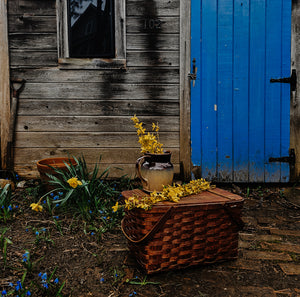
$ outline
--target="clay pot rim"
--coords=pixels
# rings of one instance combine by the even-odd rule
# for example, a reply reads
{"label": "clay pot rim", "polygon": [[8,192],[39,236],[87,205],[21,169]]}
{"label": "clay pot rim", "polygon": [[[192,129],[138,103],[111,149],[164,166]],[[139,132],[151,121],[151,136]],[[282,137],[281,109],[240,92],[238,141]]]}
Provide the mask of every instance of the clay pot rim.
{"label": "clay pot rim", "polygon": [[[68,164],[70,164],[71,161],[71,164],[75,165],[77,164],[74,158],[64,157],[57,157],[53,158],[45,158],[40,160],[36,163],[38,168],[48,169],[51,168],[48,166],[56,167],[60,167],[61,163],[64,167],[65,166],[64,162],[65,162]],[[53,161],[53,160],[57,160],[57,164],[54,162]]]}

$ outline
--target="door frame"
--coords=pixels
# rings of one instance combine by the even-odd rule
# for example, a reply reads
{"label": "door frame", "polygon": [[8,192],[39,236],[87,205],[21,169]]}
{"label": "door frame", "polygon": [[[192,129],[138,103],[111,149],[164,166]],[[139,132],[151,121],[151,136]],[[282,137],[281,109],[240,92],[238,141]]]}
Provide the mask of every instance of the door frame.
{"label": "door frame", "polygon": [[[191,158],[191,89],[189,75],[191,71],[191,0],[180,1],[180,167],[183,180],[190,180],[193,166]],[[292,19],[291,42],[291,69],[296,69],[298,75],[297,86],[298,93],[291,94],[290,125],[290,147],[295,149],[296,159],[295,170],[291,172],[290,181],[295,181],[300,179],[300,160],[296,157],[300,155],[300,70],[300,29],[296,29],[300,27],[300,2],[291,0],[292,2],[292,8],[291,15]]]}
{"label": "door frame", "polygon": [[184,0],[180,2],[180,169],[182,177],[184,181],[192,179],[191,178],[192,163],[191,158],[191,119],[190,115],[191,103],[191,91],[189,75],[190,71],[191,47],[191,0]]}

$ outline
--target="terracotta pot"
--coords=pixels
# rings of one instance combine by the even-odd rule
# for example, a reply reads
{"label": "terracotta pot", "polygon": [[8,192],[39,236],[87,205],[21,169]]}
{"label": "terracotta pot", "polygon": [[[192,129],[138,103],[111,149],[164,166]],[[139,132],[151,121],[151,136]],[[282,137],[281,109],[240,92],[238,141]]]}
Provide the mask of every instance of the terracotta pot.
{"label": "terracotta pot", "polygon": [[163,186],[171,185],[173,180],[174,170],[173,164],[171,162],[171,152],[166,152],[163,154],[153,154],[147,153],[143,156],[137,160],[136,167],[137,175],[141,180],[143,187],[144,191],[150,192],[155,191],[160,192],[163,190]]}
{"label": "terracotta pot", "polygon": [[[63,157],[60,157],[56,158],[48,158],[40,160],[37,163],[37,168],[40,174],[40,177],[43,184],[45,184],[47,190],[49,191],[53,189],[53,188],[49,183],[50,178],[46,174],[51,174],[55,176],[57,176],[57,175],[54,169],[52,169],[55,168],[65,171],[67,171],[67,168],[65,164],[66,163],[70,165],[71,164],[75,166],[77,164],[75,160],[72,158]],[[52,168],[50,167],[49,166],[50,166],[54,167]]]}

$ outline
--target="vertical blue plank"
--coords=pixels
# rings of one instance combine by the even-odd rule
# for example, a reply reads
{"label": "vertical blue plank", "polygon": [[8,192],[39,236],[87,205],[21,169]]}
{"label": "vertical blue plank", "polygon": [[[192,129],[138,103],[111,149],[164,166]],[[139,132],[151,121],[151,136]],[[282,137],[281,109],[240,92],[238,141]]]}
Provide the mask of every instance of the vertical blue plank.
{"label": "vertical blue plank", "polygon": [[201,103],[200,99],[201,95],[200,93],[201,89],[201,68],[199,67],[200,63],[201,51],[201,21],[201,0],[192,0],[191,9],[191,72],[193,68],[192,60],[196,58],[197,76],[197,81],[191,83],[191,135],[192,157],[192,161],[193,165],[197,166],[201,166],[201,133],[202,135],[201,126]]}
{"label": "vertical blue plank", "polygon": [[265,0],[252,0],[250,6],[250,60],[249,91],[249,181],[254,182],[264,182],[264,129],[265,117],[264,112],[265,102],[264,98],[265,94]]}
{"label": "vertical blue plank", "polygon": [[239,182],[247,182],[249,177],[248,164],[248,102],[249,98],[248,95],[249,91],[248,86],[249,64],[249,0],[244,0],[241,5],[241,0],[234,0],[234,47],[233,51],[234,55],[233,80],[233,130],[234,174],[234,181]]}
{"label": "vertical blue plank", "polygon": [[233,0],[218,0],[218,41],[217,64],[217,75],[218,79],[217,92],[217,134],[218,156],[218,181],[232,181],[233,177],[233,161],[232,132],[232,83],[233,65],[232,63],[233,59],[232,55],[233,43]]}
{"label": "vertical blue plank", "polygon": [[282,4],[281,0],[267,0],[266,3],[266,76],[265,115],[265,161],[266,159],[265,168],[265,182],[280,182],[280,162],[268,163],[270,157],[280,157],[280,138],[281,122],[280,124],[281,112],[281,86],[277,83],[270,83],[270,78],[279,78],[281,75],[281,28],[282,24],[281,17],[281,8]]}
{"label": "vertical blue plank", "polygon": [[[290,48],[291,40],[291,1],[282,0],[282,44],[281,42],[282,50],[282,70],[281,77],[287,77],[291,75],[290,71],[291,51],[291,46]],[[282,91],[281,96],[282,101],[281,102],[281,156],[287,156],[289,152],[290,140],[290,84],[281,84]],[[289,182],[289,163],[281,163],[281,182]]]}
{"label": "vertical blue plank", "polygon": [[217,62],[216,64],[217,50],[217,0],[202,0],[202,55],[201,59],[202,75],[202,88],[201,93],[202,115],[202,176],[209,180],[215,180],[217,173],[217,140],[217,124],[216,111],[215,107],[217,104],[216,100],[217,96],[217,88],[216,84],[217,80]]}

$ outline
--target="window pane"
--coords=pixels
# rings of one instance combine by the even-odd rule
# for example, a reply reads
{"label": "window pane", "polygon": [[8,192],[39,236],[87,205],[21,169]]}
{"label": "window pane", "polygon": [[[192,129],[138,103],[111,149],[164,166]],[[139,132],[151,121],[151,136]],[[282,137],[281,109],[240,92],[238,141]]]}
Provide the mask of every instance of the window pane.
{"label": "window pane", "polygon": [[114,33],[114,0],[69,0],[68,4],[69,44],[70,57],[75,58],[87,58],[91,57],[106,58],[115,58],[115,46],[114,42],[115,38]]}

